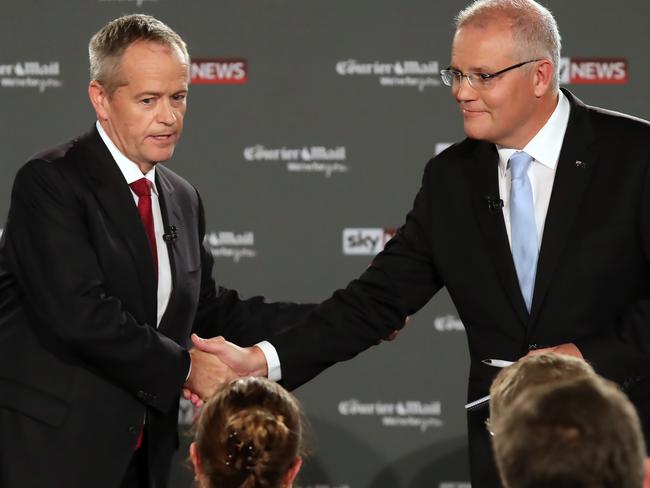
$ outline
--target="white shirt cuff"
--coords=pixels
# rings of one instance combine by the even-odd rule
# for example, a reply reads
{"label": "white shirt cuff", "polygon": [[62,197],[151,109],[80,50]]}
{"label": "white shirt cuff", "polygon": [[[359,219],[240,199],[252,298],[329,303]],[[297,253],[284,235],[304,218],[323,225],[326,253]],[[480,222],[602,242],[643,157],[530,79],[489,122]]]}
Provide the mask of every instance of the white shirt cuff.
{"label": "white shirt cuff", "polygon": [[266,360],[268,373],[268,379],[274,381],[280,381],[282,377],[281,372],[281,368],[280,361],[279,357],[275,348],[272,344],[267,341],[263,341],[256,344],[256,346],[260,348],[264,355]]}

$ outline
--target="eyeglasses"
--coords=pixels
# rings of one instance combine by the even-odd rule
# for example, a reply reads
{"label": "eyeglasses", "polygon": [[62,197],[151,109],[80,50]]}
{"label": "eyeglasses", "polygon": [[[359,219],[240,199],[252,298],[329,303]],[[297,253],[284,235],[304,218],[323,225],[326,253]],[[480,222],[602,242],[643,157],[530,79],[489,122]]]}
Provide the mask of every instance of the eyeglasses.
{"label": "eyeglasses", "polygon": [[494,73],[490,73],[470,72],[466,74],[454,69],[448,68],[440,71],[440,75],[444,84],[453,88],[459,87],[462,82],[463,78],[467,78],[470,87],[476,90],[483,90],[489,88],[492,84],[495,78],[509,71],[533,62],[539,61],[542,59],[533,59],[516,64],[501,70]]}

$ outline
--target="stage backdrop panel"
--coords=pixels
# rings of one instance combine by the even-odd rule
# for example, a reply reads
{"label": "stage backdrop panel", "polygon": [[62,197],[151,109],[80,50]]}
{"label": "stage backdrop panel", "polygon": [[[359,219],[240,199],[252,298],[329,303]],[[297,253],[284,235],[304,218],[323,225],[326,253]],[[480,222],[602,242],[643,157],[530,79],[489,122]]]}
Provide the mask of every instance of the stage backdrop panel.
{"label": "stage backdrop panel", "polygon": [[[193,59],[191,86],[184,138],[169,166],[195,184],[203,196],[207,217],[207,244],[215,257],[215,273],[220,283],[249,295],[263,294],[272,299],[317,303],[361,273],[403,220],[418,189],[425,162],[450,143],[463,138],[461,117],[447,87],[441,86],[438,71],[449,64],[453,17],[465,2],[418,0],[190,0],[3,0],[0,21],[0,137],[3,153],[0,163],[0,216],[5,220],[14,173],[30,154],[88,130],[95,119],[87,98],[87,41],[104,23],[124,13],[145,12],[166,21],[186,39]],[[349,362],[335,366],[295,392],[308,412],[311,454],[296,486],[303,488],[469,488],[464,410],[468,357],[464,328],[444,290],[413,318],[394,342],[381,344]],[[563,35],[562,83],[588,103],[650,118],[650,71],[645,45],[637,40],[647,29],[650,7],[648,1],[547,0]],[[173,468],[173,487],[189,487],[193,476],[184,466],[189,438],[185,435]],[[186,431],[194,412],[185,402],[178,413],[182,431]]]}

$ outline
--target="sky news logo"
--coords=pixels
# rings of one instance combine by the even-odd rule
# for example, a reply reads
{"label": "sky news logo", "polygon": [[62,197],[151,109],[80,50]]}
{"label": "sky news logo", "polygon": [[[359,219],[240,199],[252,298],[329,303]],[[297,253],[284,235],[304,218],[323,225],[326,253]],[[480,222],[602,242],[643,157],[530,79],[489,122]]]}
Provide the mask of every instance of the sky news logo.
{"label": "sky news logo", "polygon": [[569,58],[563,57],[560,61],[560,83],[565,85],[570,84],[628,84],[628,63],[626,59],[622,58]]}
{"label": "sky news logo", "polygon": [[201,59],[192,59],[190,71],[191,79],[191,84],[245,84],[248,80],[248,65],[247,60],[243,59],[219,58],[203,58]]}
{"label": "sky news logo", "polygon": [[373,256],[382,251],[386,243],[396,234],[396,229],[370,228],[347,228],[343,230],[343,255],[356,255]]}

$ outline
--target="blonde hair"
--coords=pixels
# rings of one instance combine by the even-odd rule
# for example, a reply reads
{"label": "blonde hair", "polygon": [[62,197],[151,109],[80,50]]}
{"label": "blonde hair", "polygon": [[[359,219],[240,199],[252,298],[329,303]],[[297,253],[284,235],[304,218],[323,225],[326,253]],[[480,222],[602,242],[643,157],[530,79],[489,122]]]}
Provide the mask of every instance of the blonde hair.
{"label": "blonde hair", "polygon": [[551,353],[525,356],[514,364],[501,370],[494,380],[490,388],[490,425],[493,427],[503,413],[526,389],[538,386],[555,383],[562,380],[578,378],[595,375],[593,368],[584,360],[566,355]]}

